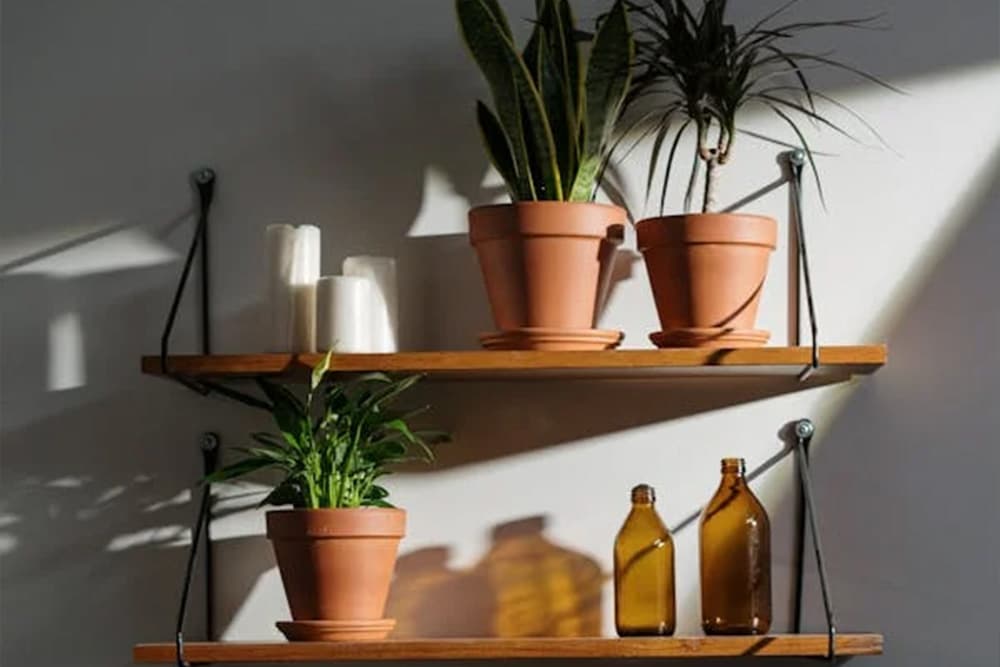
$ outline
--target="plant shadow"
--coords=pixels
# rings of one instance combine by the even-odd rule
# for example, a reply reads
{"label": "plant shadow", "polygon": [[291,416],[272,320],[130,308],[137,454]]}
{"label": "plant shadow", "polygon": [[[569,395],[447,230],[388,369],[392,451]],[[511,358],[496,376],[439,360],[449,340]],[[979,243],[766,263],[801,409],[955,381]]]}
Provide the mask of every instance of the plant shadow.
{"label": "plant shadow", "polygon": [[602,589],[605,577],[599,564],[593,558],[552,542],[545,535],[546,517],[532,516],[495,526],[491,532],[491,543],[486,553],[470,568],[454,568],[449,565],[450,551],[446,546],[428,547],[400,556],[386,615],[398,619],[393,636],[399,638],[428,637],[561,637],[600,636],[601,630]]}

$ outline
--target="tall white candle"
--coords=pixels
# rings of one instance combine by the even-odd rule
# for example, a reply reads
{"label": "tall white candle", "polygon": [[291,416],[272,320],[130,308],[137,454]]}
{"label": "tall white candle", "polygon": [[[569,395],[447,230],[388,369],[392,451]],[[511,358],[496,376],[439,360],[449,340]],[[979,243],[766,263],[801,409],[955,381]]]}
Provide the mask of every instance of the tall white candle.
{"label": "tall white candle", "polygon": [[292,311],[291,350],[296,353],[310,353],[316,351],[316,285],[320,275],[320,228],[310,225],[303,225],[295,228],[293,260],[291,274],[292,296]]}
{"label": "tall white candle", "polygon": [[269,329],[268,348],[270,352],[289,352],[292,347],[291,331],[292,327],[292,302],[291,279],[294,250],[295,228],[287,224],[273,224],[266,227],[265,234],[267,265],[267,301]]}
{"label": "tall white candle", "polygon": [[373,351],[389,353],[398,351],[398,307],[396,265],[396,259],[389,257],[358,256],[345,258],[343,265],[344,276],[355,276],[369,279],[372,285],[371,298],[371,347]]}
{"label": "tall white candle", "polygon": [[371,352],[371,324],[372,284],[369,279],[355,276],[327,276],[320,279],[317,285],[317,349],[322,352],[332,350],[343,353]]}

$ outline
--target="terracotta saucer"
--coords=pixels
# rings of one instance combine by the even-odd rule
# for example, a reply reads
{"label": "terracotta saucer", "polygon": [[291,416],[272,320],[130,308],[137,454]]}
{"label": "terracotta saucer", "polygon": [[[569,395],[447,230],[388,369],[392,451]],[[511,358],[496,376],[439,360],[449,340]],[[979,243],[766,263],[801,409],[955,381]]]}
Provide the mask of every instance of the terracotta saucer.
{"label": "terracotta saucer", "polygon": [[289,641],[344,641],[377,640],[386,638],[396,625],[396,619],[388,619],[349,621],[329,621],[319,620],[297,621],[280,621],[275,624]]}
{"label": "terracotta saucer", "polygon": [[659,348],[695,347],[708,348],[740,348],[765,346],[770,337],[770,332],[764,330],[738,329],[719,327],[710,328],[684,328],[657,332],[650,334],[650,340]]}
{"label": "terracotta saucer", "polygon": [[527,350],[560,351],[600,350],[613,349],[620,344],[624,336],[622,331],[591,329],[523,328],[479,335],[483,347],[490,350]]}

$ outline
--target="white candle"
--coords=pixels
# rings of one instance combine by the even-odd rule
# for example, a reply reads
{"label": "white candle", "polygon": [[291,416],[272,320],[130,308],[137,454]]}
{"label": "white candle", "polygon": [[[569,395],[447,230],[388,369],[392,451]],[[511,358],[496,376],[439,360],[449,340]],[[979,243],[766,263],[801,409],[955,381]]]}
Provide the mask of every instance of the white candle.
{"label": "white candle", "polygon": [[328,276],[320,278],[317,287],[317,349],[323,352],[331,350],[342,353],[352,353],[371,352],[371,324],[372,284],[369,279],[355,276]]}
{"label": "white candle", "polygon": [[271,224],[265,228],[267,261],[267,296],[269,331],[268,348],[270,352],[290,352],[292,345],[291,339],[292,307],[291,276],[294,250],[295,227],[287,224]]}
{"label": "white candle", "polygon": [[316,351],[316,286],[320,272],[320,231],[318,227],[310,225],[303,225],[295,228],[293,261],[291,271],[292,301],[291,351],[297,353],[311,353]]}
{"label": "white candle", "polygon": [[398,317],[396,265],[395,259],[390,257],[358,256],[345,258],[343,265],[343,275],[365,278],[371,280],[371,349],[375,352],[389,353],[398,351]]}

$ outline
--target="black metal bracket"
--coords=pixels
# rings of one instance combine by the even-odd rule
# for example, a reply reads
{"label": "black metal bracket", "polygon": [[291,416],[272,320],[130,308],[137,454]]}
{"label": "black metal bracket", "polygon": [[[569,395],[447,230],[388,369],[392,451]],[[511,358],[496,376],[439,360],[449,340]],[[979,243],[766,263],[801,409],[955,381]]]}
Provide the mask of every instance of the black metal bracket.
{"label": "black metal bracket", "polygon": [[809,365],[804,368],[798,377],[799,381],[806,381],[819,367],[818,328],[815,309],[803,220],[802,189],[803,170],[806,160],[805,152],[800,149],[785,154],[791,172],[790,185],[792,197],[792,212],[796,231],[797,251],[798,259],[797,263],[805,288],[811,336],[811,360]]}
{"label": "black metal bracket", "polygon": [[828,642],[827,658],[831,661],[836,661],[836,627],[835,612],[829,586],[818,525],[818,521],[812,489],[809,458],[809,447],[816,428],[810,419],[800,419],[794,423],[794,447],[802,494],[802,502],[797,537],[798,570],[795,588],[794,632],[801,633],[802,599],[804,568],[805,535],[807,526],[811,537],[817,568],[827,626]]}
{"label": "black metal bracket", "polygon": [[[191,545],[189,550],[178,615],[175,636],[177,667],[191,667],[184,657],[184,630],[190,590],[194,575],[196,558],[200,542],[203,534],[207,543],[205,562],[206,589],[208,593],[206,601],[206,634],[211,639],[214,635],[213,606],[211,596],[213,588],[212,584],[213,574],[210,527],[211,519],[211,485],[206,482],[202,484],[201,498],[197,516],[192,532]],[[203,460],[203,471],[206,476],[215,471],[218,462],[220,446],[220,437],[214,433],[204,433],[200,439],[199,445]]]}
{"label": "black metal bracket", "polygon": [[211,354],[210,321],[209,259],[207,250],[209,214],[214,197],[216,177],[214,170],[203,167],[192,174],[191,180],[198,194],[198,216],[196,226],[161,336],[160,353],[160,362],[163,373],[172,379],[201,394],[207,394],[210,390],[192,379],[171,371],[169,364],[169,345],[181,301],[189,278],[196,254],[201,250],[200,266],[201,272],[201,294],[200,311],[201,347],[204,354]]}

